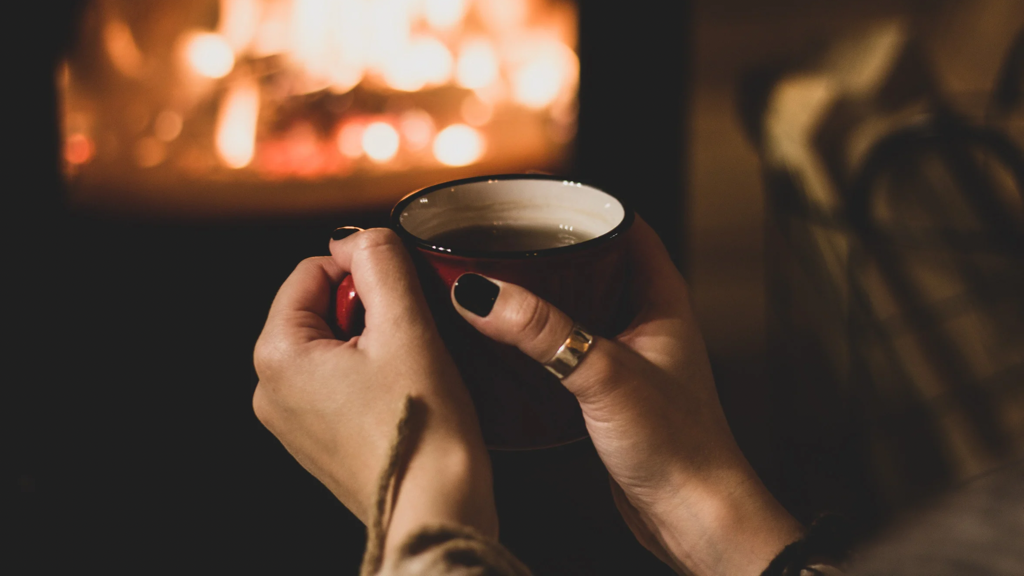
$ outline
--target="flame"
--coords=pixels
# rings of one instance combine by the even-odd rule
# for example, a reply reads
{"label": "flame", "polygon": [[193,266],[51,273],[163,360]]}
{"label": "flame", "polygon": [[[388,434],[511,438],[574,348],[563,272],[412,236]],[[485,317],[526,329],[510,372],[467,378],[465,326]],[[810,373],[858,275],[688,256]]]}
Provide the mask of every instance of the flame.
{"label": "flame", "polygon": [[362,149],[370,159],[378,163],[383,163],[392,159],[397,153],[400,141],[398,133],[390,123],[380,121],[369,124],[362,133],[361,144]]}
{"label": "flame", "polygon": [[408,49],[413,55],[413,59],[420,69],[424,79],[428,85],[443,85],[451,79],[454,65],[452,54],[444,43],[434,37],[421,37],[413,40]]}
{"label": "flame", "polygon": [[[97,138],[102,159],[126,156],[134,165],[148,167],[164,163],[188,171],[180,156],[193,148],[191,137],[202,132],[206,102],[219,98],[212,140],[216,157],[203,148],[204,171],[215,162],[234,169],[247,167],[263,175],[320,177],[390,163],[389,169],[434,165],[463,166],[480,161],[488,151],[487,133],[521,122],[542,127],[530,139],[500,138],[491,141],[490,156],[500,158],[507,148],[540,146],[542,139],[564,141],[573,138],[579,65],[575,52],[575,4],[557,0],[207,0],[219,12],[216,24],[208,29],[184,29],[170,49],[188,89],[162,100],[121,102],[115,113],[125,118],[128,134],[110,136],[91,124],[67,125],[63,154],[69,168],[89,162],[97,156]],[[165,51],[142,52],[125,18],[108,12],[98,41],[115,69],[141,83],[154,83],[154,66],[163,62]],[[209,25],[205,13],[189,15],[190,26]],[[347,97],[330,96],[348,92],[360,85],[359,91]],[[333,125],[336,131],[329,138],[323,133]],[[167,81],[159,90],[178,86]],[[187,117],[190,131],[182,134]]]}
{"label": "flame", "polygon": [[390,88],[401,91],[412,92],[419,91],[425,87],[445,84],[452,77],[453,57],[447,47],[438,39],[427,36],[412,39],[402,52],[396,54],[387,61],[383,73],[385,81]]}
{"label": "flame", "polygon": [[226,166],[236,169],[247,166],[252,160],[255,151],[256,133],[260,102],[258,85],[250,81],[233,86],[222,101],[218,116],[215,134],[215,145],[219,156]]}
{"label": "flame", "polygon": [[344,93],[356,86],[363,78],[366,66],[364,50],[366,34],[362,26],[367,8],[366,3],[355,0],[330,1],[326,0],[294,0],[290,21],[290,39],[285,52],[291,60],[305,70],[309,81],[301,92],[309,92],[329,87],[335,92]]}
{"label": "flame", "polygon": [[579,67],[578,59],[575,54],[569,47],[557,40],[550,40],[522,47],[521,52],[525,54],[524,62],[512,75],[513,97],[517,102],[529,108],[540,109],[550,106],[565,92],[575,90],[578,81]]}
{"label": "flame", "polygon": [[434,140],[433,147],[434,156],[441,163],[448,166],[464,166],[474,163],[482,157],[485,149],[485,141],[482,135],[476,130],[464,124],[453,124],[438,133]]}
{"label": "flame", "polygon": [[262,13],[262,3],[257,0],[220,0],[220,17],[218,27],[218,32],[228,43],[236,53],[242,52],[252,43],[255,38]]}
{"label": "flame", "polygon": [[444,30],[452,28],[462,22],[467,10],[467,5],[465,0],[424,0],[423,10],[426,21],[433,27],[440,30]]}
{"label": "flame", "polygon": [[260,21],[256,29],[251,43],[248,48],[257,57],[262,57],[285,53],[289,50],[290,34],[289,30],[292,14],[290,5],[282,2],[263,2]]}
{"label": "flame", "polygon": [[[464,89],[478,90],[494,86],[504,78],[511,82],[513,100],[531,109],[548,108],[577,83],[578,65],[573,52],[565,43],[570,37],[557,11],[545,26],[547,38],[529,30],[534,2],[527,0],[220,0],[221,14],[217,35],[205,38],[205,58],[194,57],[193,67],[207,75],[228,73],[226,47],[235,55],[269,56],[282,55],[301,73],[290,85],[294,95],[329,89],[337,94],[347,92],[365,80],[397,91],[412,92],[453,82]],[[481,36],[481,31],[489,31],[491,37]],[[213,37],[219,42],[214,49]]]}
{"label": "flame", "polygon": [[524,0],[478,0],[478,6],[482,19],[489,28],[498,34],[511,30],[524,27],[529,11],[529,2]]}
{"label": "flame", "polygon": [[185,46],[185,58],[191,69],[200,75],[209,78],[222,78],[232,71],[235,63],[235,56],[232,48],[225,38],[218,34],[206,32],[197,32],[186,35]]}

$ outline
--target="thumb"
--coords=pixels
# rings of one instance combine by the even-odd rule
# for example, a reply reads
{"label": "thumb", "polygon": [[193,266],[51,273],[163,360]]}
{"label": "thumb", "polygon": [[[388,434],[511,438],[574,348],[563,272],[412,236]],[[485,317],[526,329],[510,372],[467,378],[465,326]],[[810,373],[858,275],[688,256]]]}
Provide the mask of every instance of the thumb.
{"label": "thumb", "polygon": [[[452,299],[458,313],[477,330],[496,341],[516,347],[538,362],[545,363],[551,360],[570,334],[574,323],[565,313],[529,291],[517,285],[467,272],[458,278],[452,289]],[[618,344],[595,336],[590,348],[575,370],[561,382],[580,400],[599,392],[614,379],[609,377],[619,363],[614,359],[620,352]]]}

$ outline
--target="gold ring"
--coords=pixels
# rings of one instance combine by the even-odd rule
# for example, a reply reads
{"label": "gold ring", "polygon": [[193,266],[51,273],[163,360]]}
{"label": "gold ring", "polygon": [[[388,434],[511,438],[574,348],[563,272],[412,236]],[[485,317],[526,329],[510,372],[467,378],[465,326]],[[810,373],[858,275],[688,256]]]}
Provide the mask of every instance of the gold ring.
{"label": "gold ring", "polygon": [[574,324],[570,334],[551,359],[544,364],[545,368],[560,379],[564,379],[572,373],[592,345],[594,337],[578,324]]}

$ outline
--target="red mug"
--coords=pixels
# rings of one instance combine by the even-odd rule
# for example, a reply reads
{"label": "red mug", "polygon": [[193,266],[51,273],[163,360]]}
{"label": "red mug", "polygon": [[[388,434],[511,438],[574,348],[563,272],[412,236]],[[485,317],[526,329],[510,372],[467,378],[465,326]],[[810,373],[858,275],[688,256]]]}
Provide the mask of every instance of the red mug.
{"label": "red mug", "polygon": [[[493,449],[533,449],[562,445],[587,436],[578,402],[549,371],[514,347],[494,342],[476,331],[454,309],[449,294],[456,279],[464,273],[471,272],[520,285],[555,305],[581,325],[604,337],[612,336],[626,277],[626,251],[624,235],[633,223],[633,212],[612,196],[596,188],[550,176],[513,174],[475,177],[430,186],[404,197],[391,212],[391,226],[409,248],[438,329],[455,361],[474,402],[486,444]],[[571,232],[578,242],[569,245],[555,243],[514,251],[444,246],[431,239],[459,229],[484,226],[541,228]],[[348,338],[361,332],[363,309],[349,277],[345,278],[336,291],[335,316],[341,337]]]}

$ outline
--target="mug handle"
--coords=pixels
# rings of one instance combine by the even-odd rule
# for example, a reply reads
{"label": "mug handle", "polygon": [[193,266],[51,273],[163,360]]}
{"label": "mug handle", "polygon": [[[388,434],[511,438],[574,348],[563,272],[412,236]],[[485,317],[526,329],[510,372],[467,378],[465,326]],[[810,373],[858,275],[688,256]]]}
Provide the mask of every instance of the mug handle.
{"label": "mug handle", "polygon": [[347,275],[338,286],[333,300],[333,316],[335,332],[340,339],[347,340],[362,333],[365,326],[365,309],[355,289],[351,274]]}

